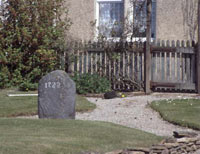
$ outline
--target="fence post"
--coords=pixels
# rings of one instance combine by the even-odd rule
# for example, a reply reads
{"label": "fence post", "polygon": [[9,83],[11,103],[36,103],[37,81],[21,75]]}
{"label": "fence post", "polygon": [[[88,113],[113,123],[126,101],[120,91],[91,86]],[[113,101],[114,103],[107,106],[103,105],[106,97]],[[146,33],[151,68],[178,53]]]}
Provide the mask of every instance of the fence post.
{"label": "fence post", "polygon": [[145,65],[144,72],[145,70],[144,74],[145,86],[145,92],[146,94],[150,94],[151,92],[150,86],[151,70],[151,52],[150,54],[151,46],[150,48],[151,40],[151,12],[152,2],[151,0],[147,0],[147,23],[146,38],[146,42],[144,55],[145,57],[144,56]]}
{"label": "fence post", "polygon": [[198,46],[197,55],[197,59],[196,63],[198,64],[196,64],[197,68],[197,91],[199,95],[200,93],[200,0],[198,0]]}

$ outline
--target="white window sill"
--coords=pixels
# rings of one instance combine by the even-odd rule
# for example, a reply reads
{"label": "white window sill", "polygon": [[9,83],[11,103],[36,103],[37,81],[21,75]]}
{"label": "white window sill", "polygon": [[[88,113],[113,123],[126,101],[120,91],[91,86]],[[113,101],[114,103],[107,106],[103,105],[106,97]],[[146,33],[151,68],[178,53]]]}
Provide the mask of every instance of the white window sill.
{"label": "white window sill", "polygon": [[[126,38],[127,43],[128,42],[132,42],[130,41],[135,42],[146,42],[146,37],[136,37],[132,38],[132,41],[130,37]],[[120,41],[120,37],[111,37],[109,38],[108,38],[104,41],[113,42],[119,42]],[[97,36],[94,40],[96,43],[98,40]],[[156,39],[153,38],[151,38],[151,42],[152,42]]]}

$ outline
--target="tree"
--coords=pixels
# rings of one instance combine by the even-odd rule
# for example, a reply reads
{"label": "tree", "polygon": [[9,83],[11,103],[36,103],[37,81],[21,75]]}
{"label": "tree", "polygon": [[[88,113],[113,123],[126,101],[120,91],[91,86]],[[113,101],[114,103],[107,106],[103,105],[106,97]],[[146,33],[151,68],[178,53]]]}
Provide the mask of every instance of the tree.
{"label": "tree", "polygon": [[55,54],[62,52],[62,46],[65,36],[66,32],[69,28],[71,23],[67,15],[68,15],[67,9],[64,6],[65,0],[2,0],[2,4],[0,14],[0,57],[0,69],[5,71],[0,73],[0,82],[1,82],[8,78],[11,85],[17,85],[21,83],[25,80],[31,83],[37,83],[40,78],[45,74],[50,71],[58,67],[58,60]]}

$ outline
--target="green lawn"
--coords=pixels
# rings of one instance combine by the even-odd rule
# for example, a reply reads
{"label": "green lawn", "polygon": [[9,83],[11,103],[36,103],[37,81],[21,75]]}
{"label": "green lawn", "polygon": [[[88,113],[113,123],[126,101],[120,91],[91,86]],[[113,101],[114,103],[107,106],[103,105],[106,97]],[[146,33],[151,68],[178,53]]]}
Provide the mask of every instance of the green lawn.
{"label": "green lawn", "polygon": [[[10,116],[37,114],[37,97],[8,97],[7,94],[10,93],[20,93],[15,90],[14,91],[9,89],[10,90],[0,90],[0,133],[1,131],[0,140],[0,154],[61,154],[74,154],[82,152],[101,152],[101,153],[114,150],[121,149],[137,147],[148,147],[152,145],[160,142],[163,138],[158,136],[135,129],[130,128],[106,122],[71,120],[49,119],[18,119]],[[77,103],[76,110],[82,112],[94,109],[95,105],[89,102],[83,97],[77,96]]]}
{"label": "green lawn", "polygon": [[0,139],[0,153],[4,154],[65,154],[85,152],[93,151],[94,152],[101,152],[101,153],[114,150],[119,149],[138,147],[148,147],[155,143],[160,142],[162,138],[157,136],[134,129],[121,126],[110,123],[102,122],[83,121],[77,120],[40,120],[20,119],[4,118],[0,118],[0,130],[1,134]]}
{"label": "green lawn", "polygon": [[200,100],[198,99],[184,99],[180,100],[180,99],[178,100],[170,100],[156,101],[152,102],[151,107],[158,112],[159,112],[162,117],[166,120],[172,123],[177,124],[182,126],[191,128],[195,129],[200,130]]}
{"label": "green lawn", "polygon": [[[0,117],[10,117],[22,115],[33,115],[37,114],[37,98],[36,96],[16,97],[8,97],[7,94],[26,93],[38,93],[36,92],[20,92],[14,89],[8,89],[4,90],[1,90],[0,93]],[[95,104],[91,103],[88,101],[83,97],[77,95],[76,100],[76,111],[79,112],[83,112],[92,110],[97,107],[96,106]]]}

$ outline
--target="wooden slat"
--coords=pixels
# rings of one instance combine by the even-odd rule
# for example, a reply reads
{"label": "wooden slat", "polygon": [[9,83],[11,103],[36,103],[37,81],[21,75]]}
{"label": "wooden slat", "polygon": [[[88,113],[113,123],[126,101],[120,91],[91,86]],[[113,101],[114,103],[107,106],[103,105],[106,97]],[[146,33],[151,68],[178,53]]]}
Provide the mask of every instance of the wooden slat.
{"label": "wooden slat", "polygon": [[170,80],[175,81],[176,79],[176,73],[175,69],[177,69],[176,66],[176,53],[171,53],[171,71],[170,78],[171,76]]}
{"label": "wooden slat", "polygon": [[191,58],[190,60],[191,55],[186,55],[186,82],[189,82],[190,84],[191,78],[190,80],[191,74],[190,76],[191,71],[191,67],[190,69],[191,63]]}
{"label": "wooden slat", "polygon": [[196,73],[195,66],[196,60],[195,55],[191,55],[191,83],[196,83],[196,79],[195,81],[196,74],[194,73]]}
{"label": "wooden slat", "polygon": [[168,87],[166,88],[172,88],[181,89],[184,90],[182,89],[187,90],[195,90],[195,84],[193,83],[183,83],[185,84],[181,83],[177,83],[163,82],[151,82],[151,88],[160,87],[164,88]]}
{"label": "wooden slat", "polygon": [[[166,77],[167,81],[170,81],[171,73],[171,52],[167,52],[166,55],[166,60],[167,64],[166,67],[167,65],[166,72]],[[166,43],[166,47],[170,47],[170,44],[168,40]]]}
{"label": "wooden slat", "polygon": [[163,82],[151,82],[151,87],[175,87],[176,86],[175,83]]}
{"label": "wooden slat", "polygon": [[185,83],[186,77],[186,67],[185,63],[186,59],[185,54],[182,54],[182,82]]}
{"label": "wooden slat", "polygon": [[176,48],[174,47],[163,47],[151,46],[151,50],[152,54],[154,52],[176,52]]}

